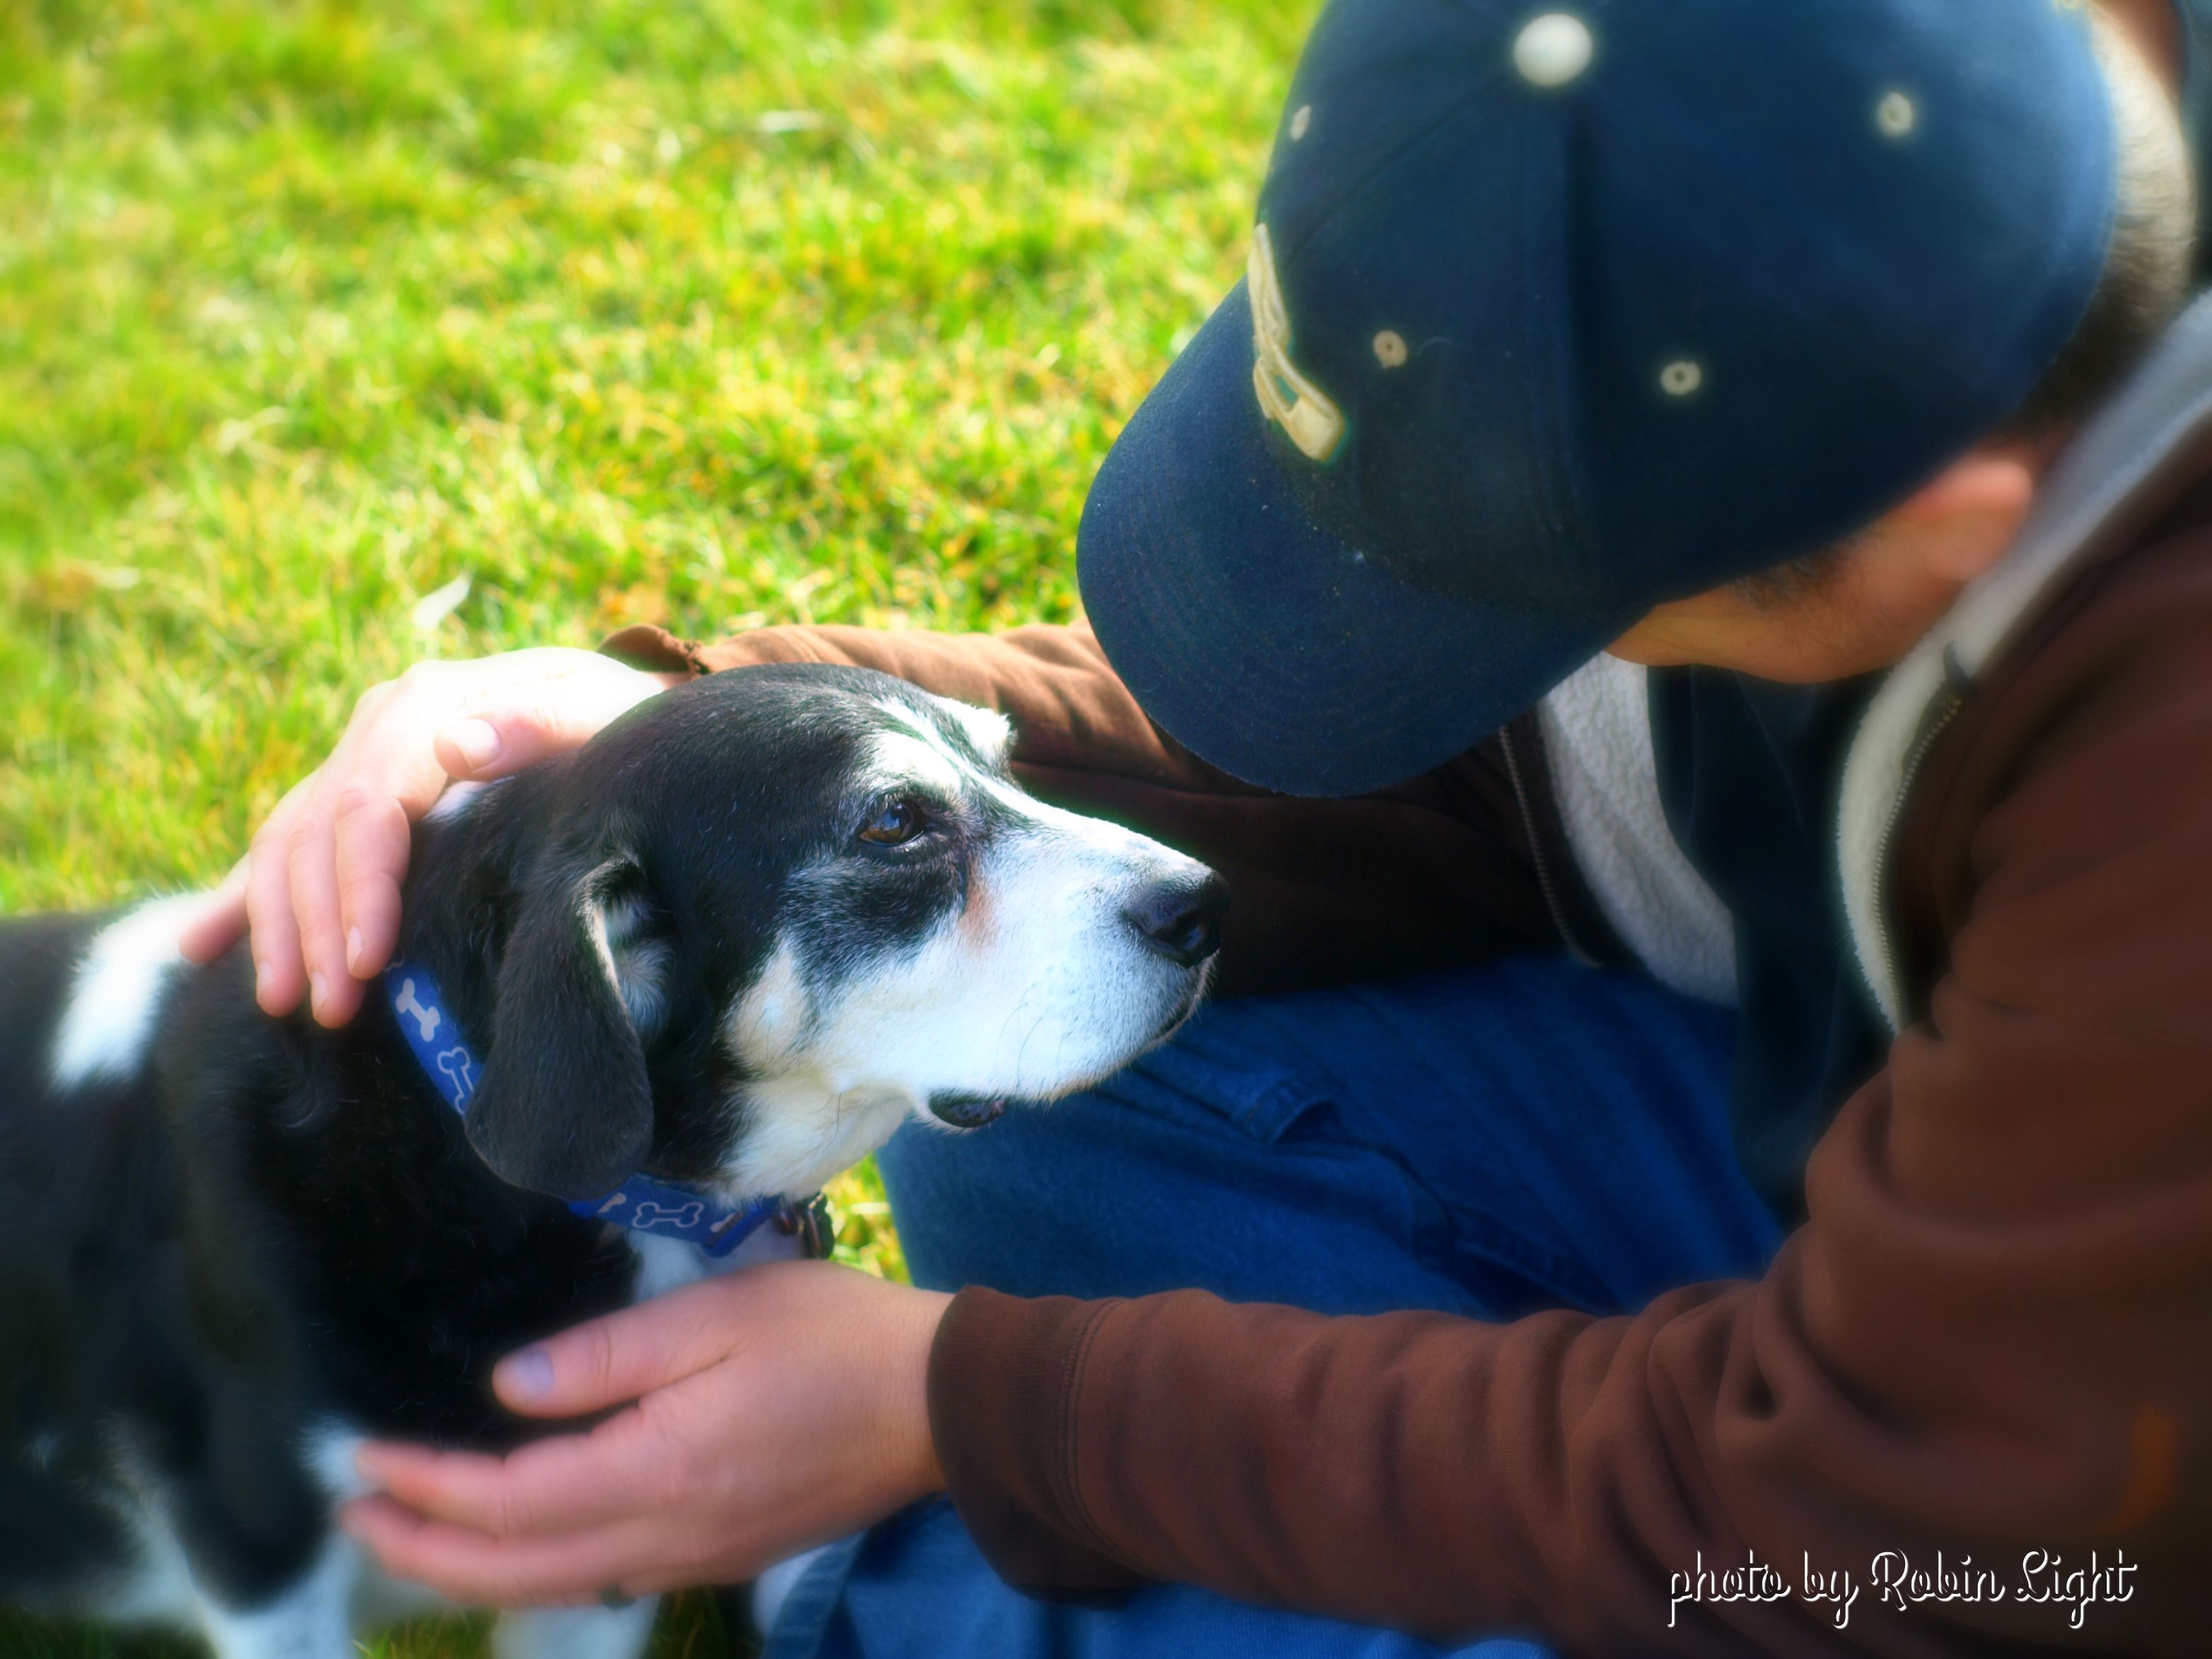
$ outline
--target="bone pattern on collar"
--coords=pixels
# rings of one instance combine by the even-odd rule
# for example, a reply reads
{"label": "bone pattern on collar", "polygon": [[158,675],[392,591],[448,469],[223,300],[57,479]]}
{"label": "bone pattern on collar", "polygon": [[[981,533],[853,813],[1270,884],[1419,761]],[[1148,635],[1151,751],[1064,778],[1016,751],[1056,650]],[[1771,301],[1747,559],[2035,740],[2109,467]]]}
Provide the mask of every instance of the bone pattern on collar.
{"label": "bone pattern on collar", "polygon": [[[609,1222],[629,1231],[685,1240],[712,1257],[726,1256],[785,1207],[781,1197],[767,1197],[736,1207],[691,1188],[634,1174],[614,1191],[595,1199],[571,1202],[568,1206],[577,1216]],[[434,978],[419,964],[396,960],[382,976],[398,1030],[432,1086],[455,1112],[464,1116],[478,1085],[482,1068],[447,1011]]]}

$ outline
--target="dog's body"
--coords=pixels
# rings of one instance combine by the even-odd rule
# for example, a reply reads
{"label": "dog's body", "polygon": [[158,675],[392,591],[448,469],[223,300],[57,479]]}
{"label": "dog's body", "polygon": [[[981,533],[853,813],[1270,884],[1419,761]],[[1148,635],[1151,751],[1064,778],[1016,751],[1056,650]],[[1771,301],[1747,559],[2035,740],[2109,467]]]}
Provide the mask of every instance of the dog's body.
{"label": "dog's body", "polygon": [[[396,1610],[329,1520],[363,1435],[495,1449],[525,1432],[489,1396],[490,1365],[518,1345],[710,1270],[690,1245],[615,1230],[569,1208],[641,1171],[731,1200],[809,1194],[920,1110],[958,1125],[1092,1082],[1173,1029],[1200,994],[1223,897],[1204,869],[1127,832],[1039,805],[1006,781],[1004,722],[859,671],[776,668],[714,678],[649,702],[574,757],[459,799],[418,830],[401,949],[434,980],[483,1067],[465,1119],[434,1088],[382,997],[342,1033],[257,1012],[242,953],[190,970],[175,956],[180,901],[107,918],[42,917],[0,925],[0,1603],[201,1630],[223,1659],[343,1659],[356,1627]],[[502,1656],[627,1659],[649,1632],[651,1607],[526,1613],[501,1621]]]}

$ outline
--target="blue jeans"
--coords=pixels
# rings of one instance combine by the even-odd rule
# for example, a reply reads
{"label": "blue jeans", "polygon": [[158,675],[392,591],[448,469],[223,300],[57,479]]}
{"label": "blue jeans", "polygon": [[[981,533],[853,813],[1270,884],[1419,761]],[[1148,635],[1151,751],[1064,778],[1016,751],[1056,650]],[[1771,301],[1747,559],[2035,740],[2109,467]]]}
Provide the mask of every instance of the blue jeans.
{"label": "blue jeans", "polygon": [[[1727,1130],[1733,1016],[1635,977],[1548,957],[1524,957],[1391,985],[1217,1003],[1173,1042],[1088,1093],[958,1139],[909,1127],[881,1156],[900,1233],[917,1283],[947,1289],[975,1282],[1016,1294],[1129,1295],[1184,1286],[1342,1314],[1419,1307],[1498,1320],[1552,1306],[1629,1311],[1672,1285],[1760,1271],[1781,1232],[1737,1167]],[[1415,1659],[1440,1650],[1406,1636],[1242,1603],[1183,1585],[1146,1588],[1113,1608],[1047,1604],[1007,1589],[994,1576],[946,1504],[922,1505],[825,1553],[789,1595],[767,1659],[1212,1659],[1262,1654],[1289,1659]],[[1486,1659],[1536,1659],[1544,1650],[1504,1632],[1456,1651]]]}

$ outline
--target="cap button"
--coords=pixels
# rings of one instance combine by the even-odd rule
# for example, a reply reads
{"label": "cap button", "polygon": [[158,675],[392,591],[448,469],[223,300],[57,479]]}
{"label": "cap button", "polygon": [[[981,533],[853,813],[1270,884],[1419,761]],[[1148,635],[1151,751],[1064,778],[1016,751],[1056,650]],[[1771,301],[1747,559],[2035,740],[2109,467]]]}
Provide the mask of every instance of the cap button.
{"label": "cap button", "polygon": [[1516,70],[1528,84],[1543,88],[1556,88],[1573,82],[1586,70],[1594,55],[1594,38],[1586,22],[1571,13],[1560,12],[1540,15],[1525,24],[1514,41],[1512,56]]}

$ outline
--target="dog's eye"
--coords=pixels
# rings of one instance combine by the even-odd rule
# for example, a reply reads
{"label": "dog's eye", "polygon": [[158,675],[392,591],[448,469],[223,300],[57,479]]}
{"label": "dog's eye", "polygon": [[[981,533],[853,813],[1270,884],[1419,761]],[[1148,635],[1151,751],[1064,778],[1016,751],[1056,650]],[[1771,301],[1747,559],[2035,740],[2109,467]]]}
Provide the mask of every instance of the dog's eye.
{"label": "dog's eye", "polygon": [[902,846],[913,841],[923,832],[927,824],[921,809],[913,801],[902,799],[886,804],[860,831],[860,839],[874,845],[891,847]]}

